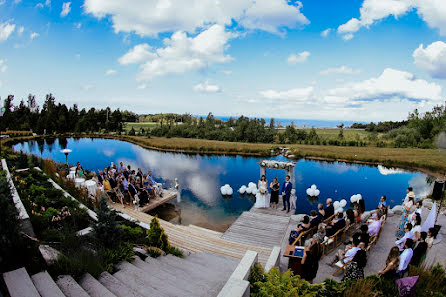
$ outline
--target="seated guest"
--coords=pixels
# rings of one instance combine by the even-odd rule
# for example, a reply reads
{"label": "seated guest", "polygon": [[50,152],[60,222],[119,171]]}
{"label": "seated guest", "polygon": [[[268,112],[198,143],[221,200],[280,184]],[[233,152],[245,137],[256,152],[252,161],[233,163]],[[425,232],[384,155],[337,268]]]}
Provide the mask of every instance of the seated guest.
{"label": "seated guest", "polygon": [[334,214],[334,206],[332,204],[332,199],[330,198],[329,197],[326,201],[326,205],[324,219],[326,219],[330,217]]}
{"label": "seated guest", "polygon": [[426,243],[427,233],[425,232],[421,232],[420,235],[418,242],[415,244],[415,248],[413,250],[413,256],[410,263],[411,265],[418,266],[421,264],[423,259],[427,252],[427,250],[428,244]]}
{"label": "seated guest", "polygon": [[119,173],[123,173],[125,168],[122,161],[121,161],[118,169]]}
{"label": "seated guest", "polygon": [[368,232],[368,226],[364,224],[360,226],[360,232],[356,232],[352,237],[354,241],[355,238],[358,238],[360,242],[363,242],[366,248],[369,244],[370,238],[370,236]]}
{"label": "seated guest", "polygon": [[[138,195],[138,191],[135,185],[135,180],[132,176],[129,180],[128,187],[128,191],[132,198],[135,199],[136,199],[135,196]],[[140,202],[140,206],[142,206],[141,204],[141,200]]]}
{"label": "seated guest", "polygon": [[143,184],[140,177],[138,176],[136,176],[135,186],[137,190],[139,195],[138,196],[140,200],[140,204],[141,206],[147,203],[148,203],[148,194],[146,190],[144,189]]}
{"label": "seated guest", "polygon": [[352,244],[347,245],[344,250],[339,249],[336,254],[333,260],[329,265],[332,266],[337,262],[341,260],[344,264],[350,262],[353,258],[358,250],[360,250],[360,246],[359,248],[358,246],[360,243],[358,239],[355,239]]}
{"label": "seated guest", "polygon": [[400,258],[400,252],[398,246],[393,246],[390,251],[386,261],[386,268],[378,272],[378,276],[379,275],[387,279],[395,279],[397,270],[398,270]]}
{"label": "seated guest", "polygon": [[333,219],[331,223],[326,228],[326,236],[329,237],[333,235],[338,231],[345,227],[346,226],[346,222],[344,218],[343,217],[343,213],[341,212],[339,212],[336,217],[337,218]]}
{"label": "seated guest", "polygon": [[152,175],[152,171],[149,170],[147,176],[147,180],[150,186],[153,186],[157,184],[157,182],[153,179]]}
{"label": "seated guest", "polygon": [[152,187],[152,186],[149,185],[149,180],[148,182],[147,175],[145,174],[143,174],[143,185],[144,189],[148,192],[149,196],[149,197],[153,197],[154,191]]}
{"label": "seated guest", "polygon": [[422,207],[423,203],[421,199],[420,201],[417,201],[416,204],[416,208],[414,212],[414,213],[418,213],[421,217],[422,215]]}
{"label": "seated guest", "polygon": [[353,205],[354,213],[356,221],[358,224],[361,220],[361,218],[362,212],[360,210],[359,204],[356,202],[354,202]]}
{"label": "seated guest", "polygon": [[414,235],[411,230],[412,230],[412,224],[407,222],[404,228],[404,232],[405,232],[403,237],[395,242],[396,246],[398,246],[401,252],[402,251],[404,250],[405,243],[409,238],[412,242],[413,241]]}
{"label": "seated guest", "polygon": [[128,181],[130,173],[127,168],[124,168],[123,172],[122,173],[126,180],[127,179]]}
{"label": "seated guest", "polygon": [[426,241],[428,245],[427,251],[429,251],[432,246],[433,246],[434,240],[435,240],[438,233],[437,229],[433,228],[429,228]]}
{"label": "seated guest", "polygon": [[421,229],[421,216],[417,213],[415,211],[414,215],[414,219],[412,224],[413,226],[412,230],[411,230],[414,236],[413,238],[416,242],[418,240],[420,235]]}
{"label": "seated guest", "polygon": [[143,174],[141,168],[138,168],[138,171],[136,175],[138,178],[139,176],[141,180],[143,176]]}
{"label": "seated guest", "polygon": [[100,169],[99,172],[97,176],[99,185],[100,186],[103,184],[104,180],[104,174]]}
{"label": "seated guest", "polygon": [[377,209],[387,208],[386,196],[384,195],[382,195],[380,199],[380,201],[378,205]]}
{"label": "seated guest", "polygon": [[411,198],[414,199],[415,199],[415,195],[413,191],[413,188],[412,187],[408,187],[407,189],[407,193],[404,199],[403,200],[403,204],[404,204],[408,203]]}
{"label": "seated guest", "polygon": [[289,243],[290,245],[294,243],[295,240],[302,232],[307,231],[310,227],[310,223],[308,215],[304,216],[302,223],[300,223],[296,229],[291,231],[290,234],[289,239]]}
{"label": "seated guest", "polygon": [[321,218],[325,218],[325,212],[324,207],[322,203],[319,203],[318,206],[318,214],[319,214],[323,217]]}
{"label": "seated guest", "polygon": [[354,213],[352,209],[348,209],[346,212],[346,223],[349,225],[353,225],[355,222],[355,218]]}
{"label": "seated guest", "polygon": [[100,186],[101,185],[99,181],[99,179],[96,173],[97,172],[93,172],[92,180],[96,183],[97,186]]}
{"label": "seated guest", "polygon": [[317,240],[320,243],[322,243],[326,234],[325,229],[325,225],[323,224],[319,224],[317,231],[313,236],[313,239]]}
{"label": "seated guest", "polygon": [[77,164],[75,172],[75,176],[81,178],[83,178],[85,175],[84,169],[82,167],[80,163],[81,162],[77,162]]}
{"label": "seated guest", "polygon": [[323,216],[319,213],[314,210],[313,209],[310,213],[313,218],[312,219],[310,222],[310,228],[316,227],[317,228],[322,221],[323,220]]}
{"label": "seated guest", "polygon": [[413,247],[413,243],[412,239],[408,238],[405,242],[404,246],[403,251],[400,256],[400,261],[399,266],[397,272],[397,276],[401,278],[407,270],[409,264],[413,256],[413,252],[412,247]]}
{"label": "seated guest", "polygon": [[378,236],[381,226],[381,220],[379,214],[375,214],[373,221],[368,225],[368,233],[370,237],[374,236]]}
{"label": "seated guest", "polygon": [[117,186],[117,182],[114,176],[111,171],[109,173],[108,180],[112,189],[115,189]]}
{"label": "seated guest", "polygon": [[355,280],[363,279],[364,277],[364,269],[367,263],[367,259],[366,252],[361,249],[356,252],[356,253],[351,262],[347,265],[345,274],[342,280],[342,281]]}

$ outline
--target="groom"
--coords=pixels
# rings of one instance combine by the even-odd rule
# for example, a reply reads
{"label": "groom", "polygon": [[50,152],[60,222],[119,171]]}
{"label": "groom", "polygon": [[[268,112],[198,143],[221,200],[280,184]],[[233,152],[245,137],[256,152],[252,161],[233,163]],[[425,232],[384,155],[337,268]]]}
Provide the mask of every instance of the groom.
{"label": "groom", "polygon": [[283,211],[287,210],[287,214],[290,210],[290,197],[292,188],[292,184],[290,181],[290,177],[288,174],[285,179],[285,181],[282,186],[282,191],[283,207],[285,207],[281,210]]}

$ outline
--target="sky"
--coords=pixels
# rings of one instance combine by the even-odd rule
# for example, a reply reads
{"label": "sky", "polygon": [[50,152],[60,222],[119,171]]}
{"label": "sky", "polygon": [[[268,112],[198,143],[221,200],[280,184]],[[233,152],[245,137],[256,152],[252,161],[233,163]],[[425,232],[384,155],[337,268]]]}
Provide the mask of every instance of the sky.
{"label": "sky", "polygon": [[58,102],[88,108],[110,107],[130,110],[139,114],[169,112],[199,114],[205,115],[209,112],[219,116],[240,116],[357,121],[403,120],[416,108],[423,112],[446,101],[446,1],[442,0],[215,0],[89,0],[68,2],[52,0],[0,0],[0,97],[15,94],[15,105],[32,93],[41,105],[47,93],[52,93]]}

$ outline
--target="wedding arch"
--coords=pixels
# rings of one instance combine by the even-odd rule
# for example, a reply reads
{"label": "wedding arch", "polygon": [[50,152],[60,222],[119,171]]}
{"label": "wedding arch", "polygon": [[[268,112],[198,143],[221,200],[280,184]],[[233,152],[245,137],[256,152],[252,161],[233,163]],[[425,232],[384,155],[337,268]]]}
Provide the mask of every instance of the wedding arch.
{"label": "wedding arch", "polygon": [[260,178],[262,175],[266,175],[266,169],[281,169],[286,171],[286,174],[290,176],[290,180],[292,183],[294,189],[295,183],[295,179],[294,181],[295,176],[294,171],[296,164],[295,162],[290,162],[271,160],[262,160],[262,161],[258,163],[260,167]]}

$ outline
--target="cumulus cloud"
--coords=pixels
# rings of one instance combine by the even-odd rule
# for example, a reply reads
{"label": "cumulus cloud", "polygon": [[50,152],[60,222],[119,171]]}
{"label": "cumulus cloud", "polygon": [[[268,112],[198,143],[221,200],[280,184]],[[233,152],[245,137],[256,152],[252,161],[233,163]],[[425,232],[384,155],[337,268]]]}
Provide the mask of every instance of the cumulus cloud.
{"label": "cumulus cloud", "polygon": [[306,62],[309,56],[310,56],[310,52],[306,51],[303,51],[303,52],[296,54],[290,54],[288,58],[287,59],[288,64],[293,64],[302,63]]}
{"label": "cumulus cloud", "polygon": [[17,33],[20,37],[23,33],[25,28],[22,26],[18,28]]}
{"label": "cumulus cloud", "polygon": [[437,84],[428,82],[422,79],[418,79],[411,73],[390,68],[386,68],[380,76],[368,79],[361,82],[350,83],[343,86],[329,90],[324,96],[323,101],[327,103],[338,104],[350,104],[356,102],[360,102],[380,100],[389,100],[395,98],[413,100],[420,100],[439,101],[442,97],[442,87]]}
{"label": "cumulus cloud", "polygon": [[331,32],[332,29],[330,28],[327,29],[321,32],[321,36],[324,37],[328,37],[328,36]]}
{"label": "cumulus cloud", "polygon": [[353,69],[349,67],[342,65],[343,66],[332,68],[328,68],[319,72],[321,75],[340,74],[358,74],[362,71],[359,69]]}
{"label": "cumulus cloud", "polygon": [[429,73],[432,77],[442,79],[446,79],[446,42],[438,41],[428,45],[425,49],[422,43],[413,53],[414,64],[419,68]]}
{"label": "cumulus cloud", "polygon": [[40,36],[40,34],[35,32],[32,32],[30,35],[30,39],[32,40]]}
{"label": "cumulus cloud", "polygon": [[0,42],[7,40],[14,30],[16,25],[8,22],[5,22],[0,24]]}
{"label": "cumulus cloud", "polygon": [[71,2],[64,2],[62,6],[62,10],[60,14],[61,17],[65,17],[70,13],[71,9]]}
{"label": "cumulus cloud", "polygon": [[193,87],[194,91],[198,92],[202,92],[213,93],[221,92],[221,87],[217,85],[208,84],[210,83],[207,81],[198,84]]}
{"label": "cumulus cloud", "polygon": [[342,39],[346,41],[351,40],[354,36],[354,34],[350,33],[344,35],[343,34]]}
{"label": "cumulus cloud", "polygon": [[263,98],[271,100],[287,100],[297,102],[301,102],[306,101],[310,99],[314,93],[314,88],[312,87],[308,87],[304,88],[296,88],[284,91],[279,91],[271,89],[263,91],[260,92],[260,94]]}
{"label": "cumulus cloud", "polygon": [[5,71],[6,73],[7,67],[5,63],[5,60],[1,59],[0,60],[0,72],[4,73]]}
{"label": "cumulus cloud", "polygon": [[228,46],[228,41],[233,35],[225,30],[224,26],[218,25],[213,26],[194,37],[188,37],[186,33],[182,31],[175,32],[171,37],[163,40],[164,46],[156,49],[151,48],[148,44],[141,44],[136,46],[118,60],[123,65],[143,63],[140,66],[140,71],[137,76],[137,80],[142,81],[147,81],[159,76],[175,73],[181,73],[203,69],[212,64],[217,63],[223,63],[231,61],[233,58],[225,54],[225,50]]}
{"label": "cumulus cloud", "polygon": [[353,38],[353,33],[357,32],[362,27],[369,27],[379,21],[392,15],[397,18],[414,9],[415,9],[420,17],[432,28],[438,28],[441,35],[446,35],[446,1],[440,0],[364,0],[364,1],[360,9],[360,19],[352,18],[346,23],[338,27],[338,33],[343,34],[348,34]]}
{"label": "cumulus cloud", "polygon": [[293,2],[285,0],[226,0],[222,2],[218,0],[194,0],[190,1],[176,0],[165,1],[151,0],[134,0],[130,6],[126,0],[85,0],[84,11],[100,19],[110,15],[115,32],[133,32],[145,36],[155,36],[160,33],[165,32],[183,31],[194,34],[198,29],[205,29],[215,24],[226,26],[231,26],[234,20],[239,26],[249,29],[257,29],[279,34],[283,33],[283,28],[294,28],[304,25],[309,24],[309,20],[301,13],[302,5],[299,1]]}
{"label": "cumulus cloud", "polygon": [[117,71],[113,69],[110,69],[106,71],[105,74],[106,75],[108,76],[113,75],[117,73]]}

